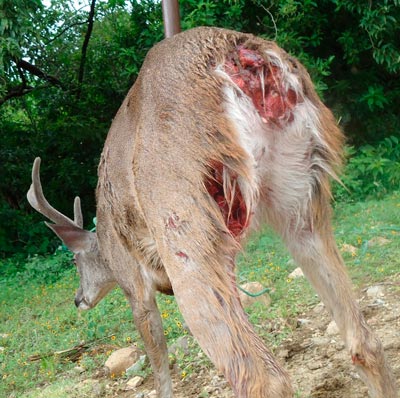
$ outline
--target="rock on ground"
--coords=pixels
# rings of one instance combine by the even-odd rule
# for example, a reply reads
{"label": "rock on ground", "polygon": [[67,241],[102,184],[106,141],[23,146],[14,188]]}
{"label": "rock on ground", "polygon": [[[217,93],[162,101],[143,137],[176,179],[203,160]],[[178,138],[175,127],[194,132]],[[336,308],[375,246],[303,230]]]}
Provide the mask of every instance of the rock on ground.
{"label": "rock on ground", "polygon": [[140,356],[143,354],[137,347],[133,346],[132,347],[128,347],[117,350],[112,353],[105,363],[105,367],[107,375],[112,375],[117,376],[121,375],[130,367],[139,360]]}
{"label": "rock on ground", "polygon": [[[264,292],[261,296],[253,297],[248,295],[244,292],[240,290],[239,295],[241,302],[244,308],[248,308],[255,303],[262,303],[265,307],[269,307],[271,303],[271,299],[268,293]],[[250,282],[245,284],[241,285],[241,289],[242,289],[252,294],[256,294],[264,290],[264,286],[258,282]]]}
{"label": "rock on ground", "polygon": [[300,267],[297,267],[295,270],[290,273],[288,277],[291,279],[294,279],[304,277],[303,271],[302,271]]}

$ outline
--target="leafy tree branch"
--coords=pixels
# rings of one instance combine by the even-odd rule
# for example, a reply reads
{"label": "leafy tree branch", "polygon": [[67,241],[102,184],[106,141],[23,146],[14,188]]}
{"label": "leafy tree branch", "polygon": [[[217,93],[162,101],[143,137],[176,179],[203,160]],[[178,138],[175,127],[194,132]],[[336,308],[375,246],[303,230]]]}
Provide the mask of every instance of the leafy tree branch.
{"label": "leafy tree branch", "polygon": [[87,30],[82,47],[81,54],[81,59],[78,76],[78,88],[77,97],[79,98],[81,94],[81,87],[83,82],[85,66],[87,55],[87,51],[90,39],[93,29],[95,13],[95,6],[96,0],[92,0],[91,2],[89,14],[87,22],[88,24]]}
{"label": "leafy tree branch", "polygon": [[22,83],[8,89],[4,97],[0,99],[0,105],[11,99],[16,97],[20,97],[32,92],[36,87],[29,85],[24,72],[28,72],[32,75],[37,77],[42,80],[47,81],[50,85],[59,87],[63,89],[65,88],[61,81],[57,78],[53,76],[49,75],[36,66],[24,60],[20,59],[21,60],[15,61],[15,62],[19,75],[22,81]]}

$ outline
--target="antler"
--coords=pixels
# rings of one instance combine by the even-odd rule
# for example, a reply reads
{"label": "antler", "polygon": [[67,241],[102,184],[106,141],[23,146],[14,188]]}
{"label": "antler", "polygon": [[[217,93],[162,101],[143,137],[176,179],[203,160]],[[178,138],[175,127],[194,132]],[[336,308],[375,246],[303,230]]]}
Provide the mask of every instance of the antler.
{"label": "antler", "polygon": [[83,217],[81,209],[81,202],[79,197],[77,196],[74,201],[74,222],[81,228],[83,228]]}
{"label": "antler", "polygon": [[74,221],[61,213],[50,205],[44,196],[40,179],[40,164],[41,160],[38,156],[34,162],[32,170],[32,183],[27,194],[28,201],[33,208],[53,222],[58,225],[68,226],[72,225],[76,227],[82,228],[83,224],[83,220],[79,196],[75,198],[74,207]]}

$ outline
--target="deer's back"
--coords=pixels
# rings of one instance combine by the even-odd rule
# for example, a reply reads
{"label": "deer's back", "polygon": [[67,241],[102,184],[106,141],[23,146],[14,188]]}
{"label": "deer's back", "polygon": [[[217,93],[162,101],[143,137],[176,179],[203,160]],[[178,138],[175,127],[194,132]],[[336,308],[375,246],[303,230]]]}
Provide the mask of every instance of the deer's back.
{"label": "deer's back", "polygon": [[[118,112],[107,139],[99,169],[98,206],[100,214],[105,208],[118,213],[114,218],[124,229],[147,230],[153,236],[163,234],[171,226],[184,223],[198,243],[206,251],[213,251],[222,230],[236,238],[243,234],[251,222],[251,215],[256,214],[259,195],[269,195],[270,199],[263,202],[278,206],[286,192],[288,184],[308,195],[318,184],[327,186],[325,175],[339,160],[338,154],[342,138],[330,113],[322,104],[316,95],[309,77],[301,65],[273,43],[241,33],[213,28],[197,28],[177,35],[158,44],[147,55],[138,78]],[[318,157],[319,164],[313,176],[307,170]],[[327,135],[324,123],[331,126],[331,135]],[[298,172],[298,162],[304,163],[304,171]],[[293,197],[294,206],[299,198]],[[232,216],[232,207],[236,213]]]}

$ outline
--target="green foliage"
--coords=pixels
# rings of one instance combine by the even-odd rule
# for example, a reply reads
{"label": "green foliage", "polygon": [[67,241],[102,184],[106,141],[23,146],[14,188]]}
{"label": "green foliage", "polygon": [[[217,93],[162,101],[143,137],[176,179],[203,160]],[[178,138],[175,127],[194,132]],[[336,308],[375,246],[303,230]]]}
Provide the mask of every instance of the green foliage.
{"label": "green foliage", "polygon": [[400,150],[399,139],[393,136],[386,138],[376,146],[364,145],[357,149],[350,147],[346,148],[349,159],[343,171],[341,178],[344,186],[335,183],[334,188],[334,195],[337,200],[354,200],[358,201],[370,197],[374,197],[381,198],[387,194],[399,189],[400,185]]}
{"label": "green foliage", "polygon": [[[0,172],[2,176],[0,183],[0,218],[0,256],[8,256],[22,251],[28,254],[50,252],[59,244],[54,236],[43,227],[43,218],[27,205],[25,196],[30,184],[30,169],[36,155],[43,158],[41,174],[44,190],[50,203],[65,214],[71,215],[74,196],[81,196],[85,220],[93,218],[95,208],[94,193],[98,160],[107,131],[116,112],[125,95],[135,78],[145,55],[155,42],[162,38],[161,13],[160,5],[152,2],[132,3],[132,14],[117,2],[110,4],[100,2],[97,9],[98,21],[95,25],[90,50],[88,54],[84,80],[77,95],[77,71],[79,67],[81,42],[87,16],[85,10],[74,10],[68,1],[63,1],[44,9],[41,20],[33,18],[33,24],[40,24],[41,28],[31,38],[31,44],[26,46],[29,58],[47,74],[57,76],[63,82],[62,86],[51,86],[37,78],[24,73],[25,84],[32,88],[32,93],[28,96],[7,101],[0,108],[0,130],[2,137]],[[11,58],[9,64],[7,89],[18,87],[19,75]]]}
{"label": "green foliage", "polygon": [[30,280],[37,280],[40,282],[47,284],[53,283],[60,279],[62,275],[73,267],[72,262],[72,255],[68,252],[63,252],[56,256],[51,256],[45,257],[36,255],[27,259],[25,263],[25,268],[23,271],[23,278],[26,278]]}
{"label": "green foliage", "polygon": [[0,0],[0,99],[5,94],[8,82],[7,75],[14,66],[11,65],[11,61],[25,55],[26,49],[29,47],[32,37],[37,37],[38,33],[35,26],[31,20],[35,21],[42,8],[41,0]]}
{"label": "green foliage", "polygon": [[340,46],[336,63],[332,65],[332,75],[335,79],[330,85],[333,91],[329,101],[340,113],[343,119],[345,130],[356,144],[377,142],[386,136],[397,135],[400,127],[400,119],[397,110],[400,104],[400,87],[399,83],[400,63],[400,44],[398,39],[400,35],[400,8],[397,1],[381,0],[368,3],[356,2],[349,0],[332,0],[335,6],[332,23],[333,34]]}
{"label": "green foliage", "polygon": [[[138,335],[133,326],[131,312],[121,291],[116,289],[93,310],[86,312],[79,312],[74,305],[74,293],[78,285],[78,278],[73,267],[69,264],[69,269],[63,272],[56,281],[44,283],[45,277],[37,275],[32,279],[30,270],[4,278],[0,278],[0,346],[4,349],[0,350],[0,397],[19,396],[25,391],[54,382],[60,374],[74,376],[73,368],[78,365],[67,357],[54,355],[54,351],[60,351],[74,347],[84,341],[90,344],[95,341],[100,351],[94,355],[90,350],[81,357],[78,362],[88,371],[94,371],[100,369],[111,349],[127,345],[138,340]],[[64,263],[64,253],[59,252],[55,255],[40,259],[43,263],[43,272],[49,272],[55,262]],[[42,359],[35,361],[28,360],[33,355],[42,355]],[[108,350],[101,349],[104,343]],[[43,396],[42,389],[38,396]],[[22,268],[28,268],[22,263]]]}
{"label": "green foliage", "polygon": [[161,315],[163,321],[164,333],[167,338],[173,340],[184,334],[187,334],[188,330],[184,329],[184,321],[181,314],[177,311],[177,307],[176,302],[174,297],[167,296],[159,294],[157,298],[158,305],[160,309]]}
{"label": "green foliage", "polygon": [[[74,196],[81,196],[85,220],[91,220],[94,215],[97,164],[107,131],[120,104],[136,78],[147,51],[163,37],[160,1],[97,0],[93,31],[88,46],[82,82],[77,78],[83,56],[82,49],[88,26],[88,8],[78,8],[69,0],[53,1],[50,6],[43,6],[39,0],[0,0],[0,111],[0,132],[2,139],[0,150],[0,258],[23,252],[30,255],[54,251],[59,242],[42,224],[43,217],[35,213],[26,202],[25,196],[30,184],[30,170],[34,157],[42,156],[42,178],[45,193],[51,204],[65,214],[70,215]],[[300,58],[309,71],[318,91],[340,120],[355,149],[361,146],[360,157],[368,158],[366,143],[375,146],[386,137],[397,136],[400,129],[400,64],[399,60],[400,8],[397,1],[354,2],[349,0],[270,0],[225,0],[217,2],[213,0],[180,0],[182,29],[187,29],[201,25],[213,25],[252,33],[276,41],[290,53]],[[389,180],[384,171],[393,170],[393,158],[381,165],[373,181],[388,191]],[[354,159],[349,167],[349,190],[353,184],[357,193],[359,179],[368,181],[368,173],[351,171],[362,167]],[[374,194],[380,190],[369,187],[368,192]],[[20,64],[26,61],[30,66]]]}
{"label": "green foliage", "polygon": [[352,34],[351,30],[343,30],[341,41],[344,47],[346,57],[354,62],[359,62],[365,50],[372,50],[372,55],[374,59],[379,65],[383,65],[389,72],[396,73],[400,71],[400,61],[399,44],[397,39],[399,31],[398,20],[400,14],[398,1],[386,0],[376,1],[370,4],[362,4],[349,0],[332,0],[337,7],[336,11],[344,11],[358,20],[358,31],[364,33],[363,36],[358,38]]}
{"label": "green foliage", "polygon": [[[22,396],[29,397],[56,396],[71,396],[71,387],[79,385],[79,393],[75,396],[81,396],[83,385],[79,384],[80,376],[73,370],[78,364],[84,371],[84,380],[93,378],[102,367],[111,350],[135,343],[142,347],[142,343],[133,325],[131,311],[121,290],[115,289],[92,310],[83,312],[77,311],[73,303],[74,292],[78,285],[78,277],[72,267],[60,275],[57,281],[43,283],[43,278],[38,275],[31,278],[31,273],[10,273],[6,279],[3,273],[0,279],[0,346],[4,348],[0,352],[0,397]],[[400,194],[394,193],[382,199],[353,203],[338,203],[335,209],[334,227],[336,240],[356,284],[381,281],[399,274],[400,260],[400,232],[398,222]],[[304,278],[291,280],[288,276],[295,266],[280,239],[270,231],[265,230],[251,237],[245,253],[239,258],[238,271],[240,281],[259,281],[271,288],[271,306],[267,311],[255,305],[248,309],[248,315],[256,330],[273,349],[297,327],[296,319],[318,302],[314,292]],[[185,334],[183,323],[174,298],[160,295],[157,300],[163,319],[165,332],[169,347],[179,336]],[[189,354],[178,351],[170,358],[181,370],[181,378],[196,372],[197,365],[211,366],[209,361],[192,339],[189,339]],[[53,355],[55,351],[67,350],[83,342],[89,343],[90,349],[76,363]],[[50,264],[43,266],[46,272],[58,262],[68,261],[64,252],[58,252],[54,255],[31,260],[32,267],[40,261]],[[375,238],[386,239],[384,246],[368,244]],[[59,395],[53,394],[42,386],[49,385],[60,390]],[[48,356],[39,361],[30,361],[28,357],[39,354]],[[351,245],[353,252],[343,250],[344,245]],[[10,260],[2,260],[0,270],[4,270],[4,263]],[[29,269],[24,263],[16,268]],[[73,383],[64,384],[66,380],[73,380]]]}
{"label": "green foliage", "polygon": [[384,109],[384,106],[388,104],[388,100],[384,93],[384,89],[383,87],[379,85],[374,85],[376,86],[369,86],[368,88],[368,92],[361,97],[360,100],[362,102],[367,102],[368,107],[372,111],[377,111],[380,109]]}
{"label": "green foliage", "polygon": [[54,255],[48,256],[33,255],[33,256],[26,258],[20,255],[5,259],[0,262],[0,278],[4,278],[6,279],[18,276],[21,282],[32,281],[36,281],[36,283],[51,284],[57,281],[68,271],[73,267],[72,262],[72,254],[64,249],[60,248]]}

